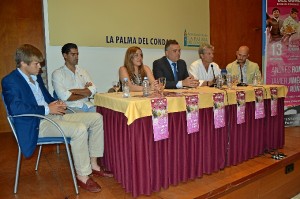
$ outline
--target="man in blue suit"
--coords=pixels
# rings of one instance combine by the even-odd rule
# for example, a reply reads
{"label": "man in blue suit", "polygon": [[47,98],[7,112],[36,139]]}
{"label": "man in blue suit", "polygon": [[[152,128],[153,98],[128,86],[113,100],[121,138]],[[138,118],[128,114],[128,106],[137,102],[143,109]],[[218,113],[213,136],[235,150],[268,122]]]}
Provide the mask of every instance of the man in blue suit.
{"label": "man in blue suit", "polygon": [[176,40],[168,40],[165,45],[165,56],[153,62],[153,73],[156,80],[160,77],[166,77],[166,84],[165,88],[169,89],[173,89],[185,87],[196,87],[199,85],[199,81],[194,79],[194,77],[188,74],[186,62],[180,58],[181,51],[180,46]]}
{"label": "man in blue suit", "polygon": [[[102,171],[97,163],[97,157],[102,157],[104,148],[103,131],[103,125],[102,116],[97,113],[83,113],[65,114],[66,104],[51,97],[45,86],[39,73],[41,67],[40,63],[43,62],[43,54],[35,47],[25,43],[16,50],[15,59],[17,69],[12,72],[2,79],[2,85],[4,100],[10,115],[27,114],[37,114],[44,115],[54,120],[63,130],[66,136],[71,138],[71,146],[72,154],[77,175],[77,181],[79,186],[91,192],[99,192],[102,188],[88,175],[92,174],[95,176],[106,176],[111,177],[111,175]],[[22,117],[18,118],[14,118],[14,122],[18,139],[22,152],[25,157],[30,157],[35,150],[38,136],[43,137],[52,137],[61,136],[58,130],[53,127],[49,122],[32,117]]]}

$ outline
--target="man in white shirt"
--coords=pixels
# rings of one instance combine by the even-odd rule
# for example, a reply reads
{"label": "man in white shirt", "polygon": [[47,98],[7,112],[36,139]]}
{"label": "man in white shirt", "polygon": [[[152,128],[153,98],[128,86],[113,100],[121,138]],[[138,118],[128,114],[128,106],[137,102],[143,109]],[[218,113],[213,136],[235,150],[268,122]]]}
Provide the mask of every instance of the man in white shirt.
{"label": "man in white shirt", "polygon": [[66,43],[62,48],[62,54],[65,61],[65,65],[55,70],[52,74],[52,84],[55,92],[58,98],[64,101],[66,104],[77,112],[95,112],[96,110],[94,104],[88,99],[96,93],[96,88],[90,76],[86,70],[78,66],[78,48],[76,44],[70,43]]}
{"label": "man in white shirt", "polygon": [[194,78],[199,80],[199,85],[202,86],[209,86],[215,83],[213,82],[220,73],[220,69],[219,66],[215,63],[213,62],[214,52],[214,47],[211,45],[206,43],[199,46],[198,52],[200,59],[197,60],[192,63],[188,68],[188,70],[189,74],[194,76]]}

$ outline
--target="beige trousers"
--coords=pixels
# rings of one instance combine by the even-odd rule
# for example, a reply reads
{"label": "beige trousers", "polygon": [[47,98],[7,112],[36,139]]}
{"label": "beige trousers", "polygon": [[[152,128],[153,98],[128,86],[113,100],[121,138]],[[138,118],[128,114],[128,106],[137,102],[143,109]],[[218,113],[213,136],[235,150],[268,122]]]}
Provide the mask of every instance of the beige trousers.
{"label": "beige trousers", "polygon": [[[91,171],[90,157],[103,157],[104,147],[103,120],[101,115],[98,113],[83,113],[78,113],[66,114],[62,116],[58,115],[48,115],[47,117],[54,120],[61,127],[64,132],[66,137],[70,137],[71,139],[70,145],[74,162],[75,169],[78,175],[85,176],[91,174],[92,170]],[[41,120],[40,125],[39,137],[57,137],[61,136],[60,132],[51,124],[45,120]]]}

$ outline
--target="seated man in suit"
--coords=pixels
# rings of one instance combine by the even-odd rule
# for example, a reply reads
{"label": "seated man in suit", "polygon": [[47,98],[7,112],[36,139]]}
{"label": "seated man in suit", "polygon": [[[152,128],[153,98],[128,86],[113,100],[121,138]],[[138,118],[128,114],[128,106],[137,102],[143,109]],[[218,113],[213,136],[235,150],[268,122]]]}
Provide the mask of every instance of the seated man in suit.
{"label": "seated man in suit", "polygon": [[180,57],[181,51],[180,46],[176,40],[168,40],[165,46],[165,56],[153,62],[153,73],[156,80],[160,77],[166,77],[166,84],[165,88],[169,89],[173,89],[185,87],[197,87],[199,84],[198,80],[195,80],[193,76],[189,76],[187,69],[187,66],[184,60],[180,59]]}
{"label": "seated man in suit", "polygon": [[[236,55],[237,59],[231,63],[229,63],[226,67],[227,73],[229,73],[232,75],[236,75],[240,77],[240,82],[248,84],[252,84],[255,74],[260,77],[261,77],[261,72],[260,72],[258,64],[249,60],[248,61],[249,53],[249,48],[246,46],[241,46],[236,53]],[[241,73],[242,71],[242,75]]]}
{"label": "seated man in suit", "polygon": [[219,75],[221,71],[218,65],[214,61],[213,63],[214,52],[214,48],[212,45],[204,43],[205,44],[201,44],[198,50],[198,52],[200,59],[199,59],[195,61],[190,65],[188,69],[189,73],[195,77],[195,78],[200,80],[199,81],[200,86],[210,86],[215,83],[215,78]]}
{"label": "seated man in suit", "polygon": [[96,112],[96,108],[92,102],[90,102],[89,97],[93,96],[96,92],[96,87],[93,82],[88,72],[83,68],[77,65],[79,56],[78,49],[77,45],[73,43],[67,43],[62,47],[61,51],[65,62],[64,66],[57,69],[52,73],[52,84],[56,94],[58,98],[62,100],[70,107],[77,112]]}
{"label": "seated man in suit", "polygon": [[[16,50],[15,59],[17,69],[12,72],[2,79],[3,96],[10,115],[27,114],[37,114],[44,115],[49,118],[54,120],[63,130],[66,136],[71,138],[71,149],[75,168],[77,175],[77,181],[79,186],[91,192],[99,192],[102,188],[88,175],[113,177],[112,175],[101,170],[97,162],[97,157],[102,157],[104,149],[104,140],[102,116],[97,113],[81,113],[65,114],[66,104],[61,101],[56,101],[48,92],[39,73],[41,67],[40,63],[43,62],[43,54],[35,47],[25,43]],[[61,136],[60,132],[47,121],[32,117],[21,117],[14,118],[15,126],[22,153],[25,157],[29,157],[33,154],[36,147],[38,136],[43,137],[56,137]]]}

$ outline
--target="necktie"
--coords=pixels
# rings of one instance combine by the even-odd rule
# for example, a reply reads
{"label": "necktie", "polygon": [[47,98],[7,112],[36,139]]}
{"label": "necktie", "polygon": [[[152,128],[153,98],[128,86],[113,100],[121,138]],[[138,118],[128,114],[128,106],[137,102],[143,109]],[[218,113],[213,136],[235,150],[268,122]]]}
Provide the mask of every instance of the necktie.
{"label": "necktie", "polygon": [[178,81],[178,80],[177,70],[176,63],[172,63],[173,73],[175,82],[176,81]]}

